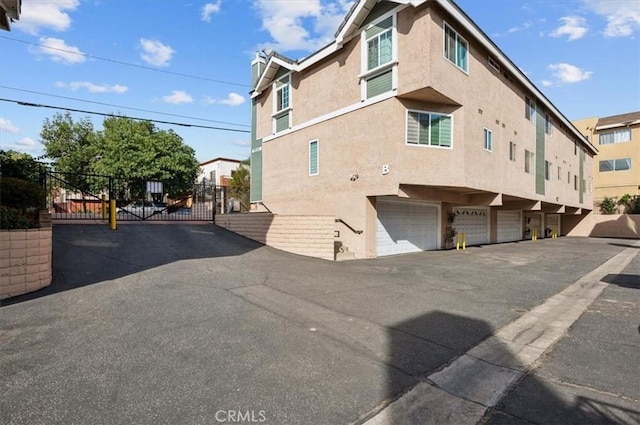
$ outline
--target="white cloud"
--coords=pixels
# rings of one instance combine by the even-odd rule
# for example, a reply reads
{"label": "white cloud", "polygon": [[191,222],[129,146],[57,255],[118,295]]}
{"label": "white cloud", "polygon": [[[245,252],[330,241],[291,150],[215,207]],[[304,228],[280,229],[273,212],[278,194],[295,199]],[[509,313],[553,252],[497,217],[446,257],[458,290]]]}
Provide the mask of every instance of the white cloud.
{"label": "white cloud", "polygon": [[5,118],[0,118],[0,130],[5,132],[12,133],[17,133],[21,130],[17,127],[9,120],[3,119]]}
{"label": "white cloud", "polygon": [[[594,72],[584,70],[573,65],[565,63],[558,63],[549,65],[549,70],[551,70],[553,75],[558,83],[575,83],[583,81],[589,79]],[[545,83],[543,80],[543,85]]]}
{"label": "white cloud", "polygon": [[510,28],[508,31],[508,33],[514,33],[526,30],[532,26],[532,22],[528,21],[521,26],[518,26]]}
{"label": "white cloud", "polygon": [[205,104],[221,104],[234,107],[242,104],[245,102],[245,98],[241,95],[234,92],[230,92],[225,99],[218,99],[207,96],[202,99]]}
{"label": "white cloud", "polygon": [[190,95],[183,91],[179,90],[174,90],[171,95],[167,95],[162,97],[162,101],[166,103],[175,104],[192,103],[193,99]]}
{"label": "white cloud", "polygon": [[156,66],[164,67],[169,65],[169,62],[175,52],[171,47],[156,40],[149,40],[144,38],[140,40],[140,46],[143,50],[145,52],[141,54],[141,58],[147,63]]}
{"label": "white cloud", "polygon": [[273,39],[273,42],[264,44],[259,48],[272,48],[278,51],[300,50],[311,51],[319,48],[330,42],[342,19],[353,3],[351,0],[329,0],[325,1],[317,0],[292,1],[287,0],[254,0],[254,4],[262,21],[262,29],[268,31]]}
{"label": "white cloud", "polygon": [[549,35],[553,37],[557,37],[568,36],[568,40],[571,41],[579,39],[583,37],[587,33],[588,29],[586,25],[586,21],[583,17],[575,16],[566,16],[559,19],[564,23]]}
{"label": "white cloud", "polygon": [[2,148],[6,150],[13,150],[26,153],[30,153],[42,150],[42,145],[38,142],[34,141],[33,138],[25,137],[11,144],[3,145]]}
{"label": "white cloud", "polygon": [[595,13],[604,17],[607,21],[607,25],[604,31],[604,37],[625,37],[632,36],[636,31],[640,31],[640,2],[634,0],[624,1],[600,0],[583,0],[588,8]]}
{"label": "white cloud", "polygon": [[549,80],[542,80],[541,83],[544,87],[549,87],[553,86],[553,82]]}
{"label": "white cloud", "polygon": [[96,84],[89,82],[83,81],[85,82],[69,82],[71,83],[57,82],[55,83],[56,87],[67,88],[71,89],[73,91],[77,91],[82,88],[86,89],[90,93],[115,93],[120,94],[124,93],[128,91],[128,87],[118,84],[114,85],[102,84]]}
{"label": "white cloud", "polygon": [[40,2],[23,1],[20,18],[14,25],[15,28],[33,35],[38,34],[42,29],[46,29],[56,31],[66,31],[70,26],[72,21],[67,12],[75,11],[79,4],[79,0],[56,0],[58,1]]}
{"label": "white cloud", "polygon": [[203,6],[201,14],[201,18],[203,21],[210,22],[211,18],[211,15],[219,12],[222,1],[223,0],[219,0],[215,3],[208,3]]}
{"label": "white cloud", "polygon": [[237,140],[232,142],[234,145],[242,147],[247,147],[251,146],[251,141],[249,140]]}
{"label": "white cloud", "polygon": [[29,51],[34,54],[40,54],[45,55],[55,62],[67,63],[68,64],[84,63],[87,59],[78,47],[67,45],[65,41],[61,39],[50,37],[41,37],[39,40],[40,45],[38,47],[30,48]]}

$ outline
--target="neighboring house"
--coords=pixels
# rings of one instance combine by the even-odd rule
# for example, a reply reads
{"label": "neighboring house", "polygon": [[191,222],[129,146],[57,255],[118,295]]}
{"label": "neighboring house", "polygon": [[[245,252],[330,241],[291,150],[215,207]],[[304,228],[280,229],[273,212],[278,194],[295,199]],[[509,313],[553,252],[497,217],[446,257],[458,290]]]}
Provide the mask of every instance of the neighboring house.
{"label": "neighboring house", "polygon": [[200,173],[197,179],[199,183],[204,179],[215,184],[217,186],[228,186],[232,175],[237,169],[242,162],[239,160],[219,157],[211,160],[200,163]]}
{"label": "neighboring house", "polygon": [[380,1],[357,0],[329,45],[299,62],[274,53],[256,56],[252,64],[252,117],[251,202],[281,216],[327,215],[336,219],[336,239],[361,258],[451,247],[464,232],[467,245],[513,241],[562,231],[563,221],[575,223],[592,209],[591,183],[594,156],[598,151],[461,9],[449,0]]}
{"label": "neighboring house", "polygon": [[606,197],[619,197],[625,194],[635,195],[640,194],[640,111],[631,113],[601,118],[595,117],[574,121],[574,125],[593,143],[598,145],[599,152],[594,165],[594,200],[596,204]]}
{"label": "neighboring house", "polygon": [[18,20],[21,12],[21,6],[22,0],[0,0],[0,29],[10,31],[10,23],[14,20]]}

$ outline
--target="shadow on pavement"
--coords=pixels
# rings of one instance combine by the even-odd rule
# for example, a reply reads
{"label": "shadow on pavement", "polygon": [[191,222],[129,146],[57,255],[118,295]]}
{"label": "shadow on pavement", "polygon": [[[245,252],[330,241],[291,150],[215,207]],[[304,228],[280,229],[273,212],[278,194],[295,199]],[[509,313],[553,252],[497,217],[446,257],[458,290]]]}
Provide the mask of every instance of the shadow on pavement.
{"label": "shadow on pavement", "polygon": [[241,255],[261,247],[262,245],[212,224],[189,224],[173,222],[168,224],[150,223],[139,223],[121,226],[113,232],[106,226],[98,224],[55,224],[53,230],[52,284],[40,290],[0,301],[0,306],[9,305],[105,281],[119,278],[173,262],[190,259],[224,257]]}
{"label": "shadow on pavement", "polygon": [[635,289],[640,289],[640,275],[634,274],[609,274],[603,278],[603,281],[608,283],[617,285],[621,287]]}
{"label": "shadow on pavement", "polygon": [[[493,334],[490,324],[484,321],[440,311],[435,311],[398,324],[389,330],[390,355],[387,394],[391,405],[379,413],[379,417],[370,422],[377,425],[442,424],[466,423],[473,414],[484,410],[483,405],[490,405],[478,423],[495,425],[502,424],[530,425],[535,424],[601,424],[640,423],[640,412],[611,400],[611,396],[595,399],[588,394],[598,394],[547,381],[531,373],[517,380],[515,386],[499,399],[491,394],[504,371],[517,375],[518,369],[526,369],[504,345],[492,346],[491,359],[496,359],[495,363],[478,359],[467,354],[465,358],[472,367],[459,369],[455,379],[439,378],[437,369],[447,365],[454,369],[454,361]],[[461,405],[446,405],[452,394],[464,400]],[[406,395],[407,402],[392,402]],[[430,400],[428,406],[422,403],[426,400]],[[490,371],[503,371],[492,375]]]}

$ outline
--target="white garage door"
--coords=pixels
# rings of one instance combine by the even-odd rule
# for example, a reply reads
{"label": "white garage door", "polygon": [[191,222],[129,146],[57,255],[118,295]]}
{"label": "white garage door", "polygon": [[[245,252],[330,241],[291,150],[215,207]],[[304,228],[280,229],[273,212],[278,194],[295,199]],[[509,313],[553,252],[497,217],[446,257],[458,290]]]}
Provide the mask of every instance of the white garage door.
{"label": "white garage door", "polygon": [[520,211],[497,211],[497,241],[498,243],[522,240],[522,220]]}
{"label": "white garage door", "polygon": [[488,213],[486,209],[466,208],[457,208],[452,211],[456,214],[453,226],[457,231],[457,233],[466,233],[466,246],[484,244],[488,243]]}
{"label": "white garage door", "polygon": [[437,249],[438,231],[438,207],[427,204],[391,201],[383,199],[378,199],[377,204],[377,256],[383,256]]}

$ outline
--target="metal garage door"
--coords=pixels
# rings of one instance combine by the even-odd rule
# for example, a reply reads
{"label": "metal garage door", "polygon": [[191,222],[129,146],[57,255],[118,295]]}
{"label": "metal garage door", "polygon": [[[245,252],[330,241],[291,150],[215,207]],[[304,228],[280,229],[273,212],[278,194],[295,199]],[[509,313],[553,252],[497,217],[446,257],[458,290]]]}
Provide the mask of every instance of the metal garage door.
{"label": "metal garage door", "polygon": [[498,243],[522,240],[522,220],[520,211],[497,211],[497,241]]}
{"label": "metal garage door", "polygon": [[457,208],[452,211],[456,214],[453,226],[457,231],[457,233],[466,233],[466,245],[476,245],[488,243],[488,213],[486,209],[472,208]]}
{"label": "metal garage door", "polygon": [[437,206],[427,204],[392,201],[378,198],[377,205],[377,255],[381,256],[437,249],[438,231],[438,210]]}

